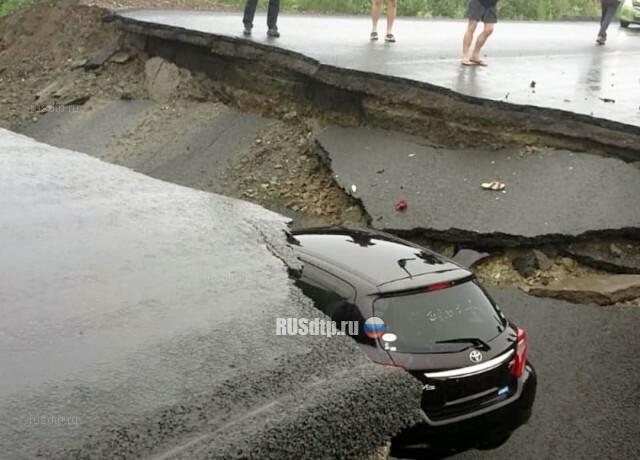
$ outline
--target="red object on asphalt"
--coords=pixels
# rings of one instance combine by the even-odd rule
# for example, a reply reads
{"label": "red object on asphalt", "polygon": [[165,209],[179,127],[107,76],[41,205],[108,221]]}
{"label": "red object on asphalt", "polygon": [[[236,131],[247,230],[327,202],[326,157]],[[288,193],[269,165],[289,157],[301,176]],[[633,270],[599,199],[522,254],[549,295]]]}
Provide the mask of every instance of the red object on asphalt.
{"label": "red object on asphalt", "polygon": [[405,210],[407,207],[408,206],[406,200],[401,200],[397,202],[396,206],[396,210],[401,211]]}

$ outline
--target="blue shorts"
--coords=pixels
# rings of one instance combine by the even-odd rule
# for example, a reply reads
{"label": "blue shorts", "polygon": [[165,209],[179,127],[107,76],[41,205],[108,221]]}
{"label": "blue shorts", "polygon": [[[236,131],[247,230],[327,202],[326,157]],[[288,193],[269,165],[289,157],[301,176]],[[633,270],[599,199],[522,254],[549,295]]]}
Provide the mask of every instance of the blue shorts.
{"label": "blue shorts", "polygon": [[465,14],[465,18],[468,18],[469,20],[480,21],[486,23],[497,23],[497,6],[486,7],[478,0],[470,0],[467,7]]}

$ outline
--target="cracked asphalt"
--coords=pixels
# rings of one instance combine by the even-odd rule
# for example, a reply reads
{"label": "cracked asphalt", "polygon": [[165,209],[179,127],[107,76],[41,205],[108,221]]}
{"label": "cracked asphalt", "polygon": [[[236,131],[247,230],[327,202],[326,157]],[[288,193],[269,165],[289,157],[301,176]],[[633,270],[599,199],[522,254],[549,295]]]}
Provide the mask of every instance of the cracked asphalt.
{"label": "cracked asphalt", "polygon": [[[50,148],[0,129],[0,200],[3,261],[0,265],[0,349],[0,407],[5,415],[0,422],[0,448],[3,458],[112,458],[115,452],[128,458],[353,458],[385,438],[392,424],[409,422],[418,397],[414,383],[370,364],[349,341],[272,340],[269,325],[276,315],[314,314],[309,302],[292,289],[282,259],[290,261],[282,242],[283,218],[255,206],[161,182],[72,153]],[[461,21],[398,20],[395,46],[367,42],[368,18],[330,18],[299,15],[281,18],[282,39],[274,43],[259,35],[258,16],[253,40],[302,52],[327,64],[427,81],[477,97],[570,110],[640,126],[637,69],[630,64],[640,56],[640,33],[616,30],[604,49],[593,46],[595,23],[501,23],[487,50],[490,68],[461,69],[457,66]],[[571,304],[532,297],[513,289],[492,290],[504,311],[529,333],[529,355],[539,374],[538,396],[531,421],[505,445],[492,452],[468,451],[451,455],[456,459],[601,459],[626,460],[640,458],[640,374],[638,370],[640,309]],[[606,175],[624,167],[620,161],[590,156],[604,174],[586,178],[616,185],[592,197],[601,204],[614,203],[613,214],[592,215],[587,202],[579,205],[578,225],[564,225],[562,209],[576,204],[547,202],[557,208],[556,232],[578,233],[591,228],[626,227],[627,221],[615,221],[621,211],[636,225],[635,176]],[[241,34],[239,15],[197,12],[131,11],[125,16],[234,36]],[[504,211],[506,227],[485,230],[530,236],[546,232],[529,221],[511,222],[509,210]],[[67,429],[33,423],[31,416],[75,415],[82,423]],[[396,458],[434,458],[427,449],[399,453]],[[564,183],[551,173],[547,179],[562,193]],[[514,38],[525,34],[535,38],[524,44]],[[521,190],[522,209],[527,209],[525,190]],[[446,189],[437,194],[448,200]]]}
{"label": "cracked asphalt", "polygon": [[[455,237],[473,242],[478,236],[499,241],[554,240],[579,236],[588,233],[640,233],[640,209],[635,199],[640,193],[640,169],[621,160],[588,154],[554,150],[525,153],[520,149],[505,149],[497,151],[474,149],[449,150],[425,145],[424,139],[376,129],[332,127],[320,135],[319,142],[329,158],[336,180],[344,190],[358,198],[372,219],[371,226],[381,230],[410,231],[421,229],[444,239]],[[494,180],[502,181],[507,187],[501,192],[483,190],[481,185]],[[407,210],[400,212],[395,209],[396,202],[402,199],[408,202]]]}
{"label": "cracked asphalt", "polygon": [[[465,21],[411,19],[399,18],[394,26],[397,43],[369,42],[370,19],[365,16],[290,15],[281,14],[278,23],[282,36],[276,40],[267,38],[264,13],[256,15],[253,35],[250,40],[300,53],[327,65],[426,82],[479,98],[565,110],[640,127],[640,81],[636,64],[640,58],[640,28],[622,29],[612,23],[606,47],[599,47],[594,43],[598,30],[596,22],[527,22],[509,21],[499,22],[483,51],[490,65],[485,68],[460,68],[461,41],[466,27]],[[165,9],[120,11],[121,16],[140,21],[244,39],[241,17],[238,13],[166,10]]]}

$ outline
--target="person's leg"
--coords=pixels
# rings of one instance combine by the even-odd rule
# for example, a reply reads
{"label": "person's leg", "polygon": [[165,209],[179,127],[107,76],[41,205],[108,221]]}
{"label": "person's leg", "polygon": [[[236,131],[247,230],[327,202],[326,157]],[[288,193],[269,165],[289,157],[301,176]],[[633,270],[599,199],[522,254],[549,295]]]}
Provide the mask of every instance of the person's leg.
{"label": "person's leg", "polygon": [[485,23],[483,31],[479,35],[476,40],[476,43],[472,54],[470,60],[478,63],[482,62],[480,55],[482,48],[489,36],[493,33],[494,27],[494,23]]}
{"label": "person's leg", "polygon": [[477,20],[469,19],[467,29],[463,39],[463,55],[462,62],[464,63],[469,62],[470,58],[471,58],[470,51],[473,38],[478,22]]}
{"label": "person's leg", "polygon": [[277,23],[279,12],[279,6],[280,0],[269,0],[267,18],[267,23],[269,30],[274,31],[278,31]]}
{"label": "person's leg", "polygon": [[611,1],[611,0],[603,4],[603,16],[599,35],[606,38],[607,30],[617,11],[619,5],[619,1]]}
{"label": "person's leg", "polygon": [[604,23],[606,13],[607,9],[607,6],[605,2],[601,2],[601,11],[600,28],[596,41],[596,43],[600,45],[604,45],[605,41],[605,38],[601,31],[602,31],[602,27]]}
{"label": "person's leg", "polygon": [[382,3],[382,0],[372,0],[372,34],[377,32],[378,20],[379,20]]}
{"label": "person's leg", "polygon": [[392,35],[392,31],[394,22],[396,16],[397,8],[397,0],[387,0],[387,35]]}
{"label": "person's leg", "polygon": [[253,21],[255,14],[257,6],[258,0],[247,0],[244,11],[243,22],[245,26],[250,29],[253,25]]}

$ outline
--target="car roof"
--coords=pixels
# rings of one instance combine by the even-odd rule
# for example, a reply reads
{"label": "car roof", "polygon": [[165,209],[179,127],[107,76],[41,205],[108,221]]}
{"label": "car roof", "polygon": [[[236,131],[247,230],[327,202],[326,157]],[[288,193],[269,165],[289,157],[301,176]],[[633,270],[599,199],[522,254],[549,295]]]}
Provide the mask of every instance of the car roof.
{"label": "car roof", "polygon": [[[449,276],[456,279],[472,275],[472,273],[441,255],[386,233],[365,229],[321,228],[298,230],[291,233],[295,240],[292,247],[301,254],[305,254],[347,271],[369,282],[381,290],[387,291],[407,289],[428,284],[432,282],[440,282]],[[400,265],[400,260],[405,260],[405,270]]]}

